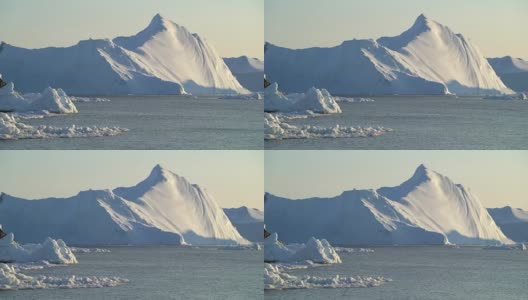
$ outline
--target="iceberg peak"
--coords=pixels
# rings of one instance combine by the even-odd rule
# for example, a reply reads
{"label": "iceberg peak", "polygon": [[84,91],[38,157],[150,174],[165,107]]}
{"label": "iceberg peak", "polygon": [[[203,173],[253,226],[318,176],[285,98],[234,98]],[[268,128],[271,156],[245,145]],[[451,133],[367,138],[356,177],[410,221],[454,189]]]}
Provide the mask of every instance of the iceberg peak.
{"label": "iceberg peak", "polygon": [[433,177],[438,174],[433,170],[429,168],[424,164],[423,163],[418,166],[410,180],[410,181],[417,182],[421,182],[434,179],[433,178]]}
{"label": "iceberg peak", "polygon": [[156,182],[165,181],[169,178],[172,173],[161,165],[160,164],[156,164],[147,179],[147,180],[151,182]]}
{"label": "iceberg peak", "polygon": [[167,21],[167,19],[163,17],[160,13],[157,13],[152,19],[149,26],[152,25],[161,26],[165,26],[165,24]]}
{"label": "iceberg peak", "polygon": [[430,29],[434,21],[426,16],[426,15],[422,13],[422,14],[419,15],[415,21],[412,27],[415,28]]}

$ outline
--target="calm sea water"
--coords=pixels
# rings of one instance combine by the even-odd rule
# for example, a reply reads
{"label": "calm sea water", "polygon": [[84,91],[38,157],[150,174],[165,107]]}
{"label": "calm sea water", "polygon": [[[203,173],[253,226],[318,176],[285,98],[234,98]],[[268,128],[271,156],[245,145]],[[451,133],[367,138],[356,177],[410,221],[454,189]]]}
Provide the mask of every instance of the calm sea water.
{"label": "calm sea water", "polygon": [[394,280],[378,287],[370,288],[322,289],[265,291],[265,299],[423,299],[455,299],[459,300],[488,299],[492,300],[501,299],[527,299],[528,275],[528,251],[514,251],[484,250],[478,248],[468,248],[454,249],[446,247],[388,247],[386,248],[375,248],[375,253],[358,253],[340,254],[343,263],[337,265],[290,271],[294,275],[312,275],[329,277],[337,274],[349,276],[364,275],[374,275],[388,277]]}
{"label": "calm sea water", "polygon": [[209,97],[203,97],[195,99],[179,96],[125,96],[123,97],[108,97],[112,102],[88,103],[76,103],[80,114],[51,117],[42,119],[21,121],[30,125],[49,125],[61,127],[66,127],[74,124],[80,126],[117,126],[130,129],[130,131],[120,135],[111,137],[26,140],[0,141],[0,149],[162,149],[263,149],[263,137],[262,116],[263,106],[262,101],[254,101],[230,99],[226,100]]}
{"label": "calm sea water", "polygon": [[176,247],[124,247],[122,248],[110,248],[112,253],[80,253],[76,254],[80,264],[65,267],[61,266],[22,272],[27,275],[77,276],[118,276],[131,281],[117,287],[95,288],[4,291],[0,292],[0,299],[263,299],[263,255],[261,251],[240,250],[240,251],[221,250],[209,248],[192,249]]}
{"label": "calm sea water", "polygon": [[367,103],[339,103],[344,113],[335,115],[290,121],[292,125],[308,124],[326,127],[331,127],[337,124],[345,126],[380,126],[392,128],[394,131],[381,136],[370,138],[351,138],[265,141],[265,149],[436,149],[528,149],[528,132],[525,128],[528,123],[528,101],[515,101],[487,100],[468,97],[464,98],[420,96],[412,97],[374,97],[375,102]]}

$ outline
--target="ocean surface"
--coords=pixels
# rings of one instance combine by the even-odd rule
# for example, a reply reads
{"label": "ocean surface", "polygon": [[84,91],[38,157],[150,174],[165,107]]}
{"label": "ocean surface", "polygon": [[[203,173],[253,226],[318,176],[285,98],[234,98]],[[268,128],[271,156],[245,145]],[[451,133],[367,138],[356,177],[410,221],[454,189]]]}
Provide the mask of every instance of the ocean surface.
{"label": "ocean surface", "polygon": [[314,125],[324,127],[332,127],[338,124],[342,126],[381,126],[390,128],[394,131],[375,137],[274,140],[265,141],[265,149],[433,149],[437,150],[446,149],[528,149],[528,132],[525,128],[528,121],[528,101],[489,100],[468,97],[418,96],[407,97],[403,96],[386,96],[382,97],[372,97],[376,102],[339,103],[344,113],[340,114],[287,121],[292,125]]}
{"label": "ocean surface", "polygon": [[67,289],[48,289],[32,290],[0,291],[0,299],[162,299],[263,299],[263,256],[262,251],[243,250],[222,250],[211,248],[191,248],[168,247],[112,247],[110,253],[75,253],[80,263],[76,265],[51,267],[40,270],[23,271],[22,273],[31,276],[41,275],[63,277],[72,275],[81,276],[103,276],[108,277],[115,276],[125,278],[130,282],[114,287]]}
{"label": "ocean surface", "polygon": [[79,111],[79,114],[64,115],[20,121],[31,126],[46,125],[61,127],[67,127],[73,124],[80,126],[117,126],[131,130],[118,136],[86,138],[65,138],[16,140],[0,141],[0,149],[167,149],[263,149],[262,101],[235,99],[220,99],[212,97],[158,96],[121,96],[119,97],[106,97],[112,102],[103,102],[75,103]]}
{"label": "ocean surface", "polygon": [[344,276],[371,275],[388,277],[394,280],[377,287],[362,288],[318,289],[304,289],[274,290],[265,292],[265,299],[396,299],[455,299],[459,300],[488,299],[492,300],[527,299],[528,275],[528,251],[484,250],[477,247],[449,248],[449,247],[432,246],[430,247],[382,247],[374,248],[375,252],[371,253],[339,253],[344,263],[335,265],[287,271],[288,273],[297,276],[307,275],[327,277],[332,277],[338,274]]}

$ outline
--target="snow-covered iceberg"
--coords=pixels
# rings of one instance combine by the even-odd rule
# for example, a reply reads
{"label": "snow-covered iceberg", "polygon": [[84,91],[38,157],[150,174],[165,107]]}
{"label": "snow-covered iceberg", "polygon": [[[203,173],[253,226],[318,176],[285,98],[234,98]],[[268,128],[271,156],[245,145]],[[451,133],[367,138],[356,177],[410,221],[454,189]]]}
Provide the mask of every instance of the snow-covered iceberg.
{"label": "snow-covered iceberg", "polygon": [[77,260],[70,248],[61,239],[55,240],[47,237],[44,242],[40,244],[29,244],[21,245],[14,240],[14,233],[10,233],[5,237],[0,240],[0,262],[15,262],[19,263],[24,262],[34,262],[45,261],[54,264],[76,264]]}
{"label": "snow-covered iceberg", "polygon": [[311,237],[306,244],[300,244],[289,246],[284,244],[278,240],[278,233],[273,233],[264,240],[264,261],[269,262],[298,262],[309,261],[320,264],[332,264],[341,263],[341,259],[333,247],[324,239],[321,240]]}
{"label": "snow-covered iceberg", "polygon": [[504,233],[508,237],[516,242],[528,242],[528,211],[518,208],[513,208],[509,206],[499,208],[489,208],[488,211],[491,216]]}
{"label": "snow-covered iceberg", "polygon": [[454,33],[451,29],[421,14],[410,29],[395,37],[383,37],[376,40],[351,40],[334,47],[326,48],[317,47],[304,49],[290,49],[273,45],[269,43],[265,43],[265,69],[267,77],[271,82],[281,82],[281,89],[287,93],[297,93],[302,92],[313,86],[323,87],[333,94],[340,95],[369,94],[446,94],[453,93],[463,95],[510,94],[512,90],[505,86],[477,47],[463,35]]}
{"label": "snow-covered iceberg", "polygon": [[262,242],[263,238],[264,218],[264,213],[258,209],[250,208],[244,206],[237,208],[224,208],[225,213],[231,222],[236,228],[239,233],[246,239],[252,242]]}
{"label": "snow-covered iceberg", "polygon": [[509,56],[497,58],[487,58],[490,64],[501,79],[508,87],[517,92],[523,92],[526,94],[528,91],[528,61],[520,58],[516,58]]}
{"label": "snow-covered iceberg", "polygon": [[299,126],[293,125],[284,120],[290,117],[278,114],[264,113],[264,138],[267,140],[292,139],[330,138],[344,138],[367,137],[372,137],[379,136],[392,131],[392,129],[379,126],[380,127],[363,127],[359,126],[355,127],[341,126],[338,124],[332,127],[324,127],[312,125],[303,125]]}
{"label": "snow-covered iceberg", "polygon": [[[0,203],[0,219],[5,227],[12,229],[20,241],[30,243],[41,240],[48,236],[63,239],[67,244],[84,245],[130,245],[169,244],[218,245],[251,244],[240,235],[211,194],[204,188],[185,179],[158,165],[153,169],[148,177],[133,187],[123,187],[110,190],[87,190],[68,198],[52,198],[33,200],[27,200],[3,194]],[[19,211],[24,211],[24,218],[20,218]]]}
{"label": "snow-covered iceberg", "polygon": [[23,95],[16,91],[13,82],[9,82],[5,87],[0,88],[0,111],[9,112],[39,112],[46,111],[50,113],[62,114],[77,113],[77,109],[70,97],[61,89],[55,89],[48,87],[41,93],[27,94]]}
{"label": "snow-covered iceberg", "polygon": [[339,196],[328,198],[313,198],[301,200],[292,200],[275,196],[270,194],[265,194],[265,214],[266,226],[269,231],[280,232],[282,240],[288,243],[300,243],[311,237],[324,238],[334,245],[353,245],[378,244],[383,245],[406,244],[477,244],[481,245],[512,244],[511,240],[505,236],[476,196],[463,186],[455,183],[447,177],[421,165],[417,169],[412,177],[397,187],[387,187],[376,190],[357,190],[345,191]]}
{"label": "snow-covered iceberg", "polygon": [[6,77],[18,83],[20,90],[27,92],[38,92],[49,86],[60,87],[70,94],[83,95],[150,94],[245,94],[249,91],[242,87],[213,47],[205,39],[183,27],[157,14],[145,29],[133,36],[110,39],[85,40],[69,47],[54,47],[39,49],[26,49],[4,43],[0,44],[0,68]]}
{"label": "snow-covered iceberg", "polygon": [[234,75],[243,87],[253,92],[258,92],[263,90],[264,62],[256,58],[252,58],[245,56],[238,57],[224,58],[224,61]]}
{"label": "snow-covered iceberg", "polygon": [[311,87],[306,93],[286,95],[279,91],[278,84],[275,82],[268,86],[264,91],[264,108],[265,112],[301,112],[310,111],[316,113],[325,114],[342,113],[341,108],[327,90],[323,89],[318,89]]}

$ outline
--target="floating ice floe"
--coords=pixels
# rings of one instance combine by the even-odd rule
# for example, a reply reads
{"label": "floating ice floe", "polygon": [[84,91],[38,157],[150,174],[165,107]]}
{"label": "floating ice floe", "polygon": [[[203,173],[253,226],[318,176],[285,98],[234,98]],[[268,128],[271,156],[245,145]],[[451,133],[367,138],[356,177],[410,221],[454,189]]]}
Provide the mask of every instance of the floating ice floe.
{"label": "floating ice floe", "polygon": [[225,250],[256,250],[258,251],[262,250],[262,246],[258,243],[254,243],[250,245],[231,245],[220,248],[220,249]]}
{"label": "floating ice floe", "polygon": [[111,102],[111,100],[107,98],[93,97],[77,97],[71,96],[70,98],[72,102],[79,102],[83,103],[94,102]]}
{"label": "floating ice floe", "polygon": [[392,129],[384,127],[352,127],[340,126],[339,124],[332,127],[324,127],[309,125],[295,126],[283,121],[280,116],[268,113],[265,113],[264,119],[265,139],[269,140],[284,139],[299,139],[322,138],[343,138],[366,137],[372,137],[379,136],[391,131]]}
{"label": "floating ice floe", "polygon": [[254,92],[256,93],[248,94],[228,95],[219,96],[219,99],[233,99],[238,100],[236,99],[249,100],[263,100],[264,98],[264,94],[261,92]]}
{"label": "floating ice floe", "polygon": [[340,97],[334,96],[334,100],[339,103],[354,103],[358,102],[362,103],[363,102],[375,102],[375,100],[371,98],[367,98],[359,97],[361,98],[345,97]]}
{"label": "floating ice floe", "polygon": [[284,272],[280,265],[277,265],[265,263],[264,272],[264,289],[298,289],[321,288],[358,288],[377,287],[384,283],[392,281],[391,279],[381,277],[359,276],[349,277],[336,275],[332,277],[306,276],[298,277]]}
{"label": "floating ice floe", "polygon": [[70,138],[91,137],[112,136],[120,134],[128,131],[128,129],[119,127],[81,126],[72,125],[68,127],[57,127],[44,125],[36,126],[28,125],[19,121],[16,116],[4,113],[0,113],[0,140],[29,139],[58,138]]}
{"label": "floating ice floe", "polygon": [[273,233],[264,240],[264,260],[268,262],[296,262],[309,261],[321,264],[330,264],[341,263],[341,260],[339,256],[332,246],[324,239],[310,238],[306,244],[286,245],[279,241],[277,233]]}
{"label": "floating ice floe", "polygon": [[10,233],[0,240],[0,262],[31,262],[46,261],[55,264],[76,264],[77,260],[70,248],[61,240],[56,240],[48,238],[41,244],[28,244],[22,245],[16,242],[12,233]]}
{"label": "floating ice floe", "polygon": [[484,99],[499,100],[528,100],[528,95],[525,93],[519,93],[515,94],[508,94],[496,95],[492,95],[484,96]]}
{"label": "floating ice floe", "polygon": [[305,93],[293,94],[285,95],[278,90],[278,83],[273,83],[264,90],[264,110],[267,112],[299,112],[310,111],[321,114],[329,114],[342,113],[341,109],[337,103],[327,90],[323,89],[311,88]]}
{"label": "floating ice floe", "polygon": [[112,251],[108,249],[98,248],[88,248],[74,247],[70,247],[71,251],[74,253],[109,253]]}
{"label": "floating ice floe", "polygon": [[527,246],[523,243],[519,243],[517,244],[508,244],[492,245],[484,247],[482,248],[485,250],[517,250],[526,251],[528,250]]}
{"label": "floating ice floe", "polygon": [[45,111],[51,113],[63,114],[78,113],[77,109],[69,96],[61,89],[46,88],[42,93],[35,93],[22,95],[14,89],[14,83],[10,82],[4,87],[0,89],[0,111],[9,112],[36,112]]}
{"label": "floating ice floe", "polygon": [[117,277],[99,277],[93,276],[85,277],[72,275],[68,277],[40,276],[30,276],[20,273],[14,265],[0,263],[0,290],[11,290],[34,289],[63,288],[93,288],[110,287],[119,285],[128,282],[128,280]]}
{"label": "floating ice floe", "polygon": [[375,252],[374,249],[366,248],[354,248],[338,247],[334,247],[334,250],[338,253],[371,253]]}

